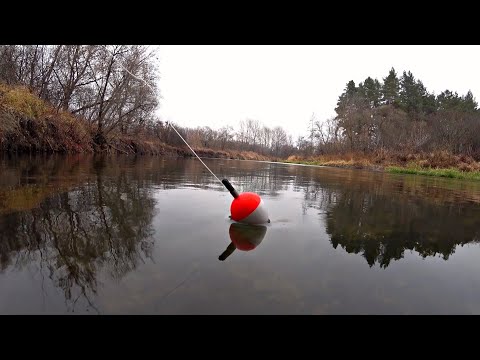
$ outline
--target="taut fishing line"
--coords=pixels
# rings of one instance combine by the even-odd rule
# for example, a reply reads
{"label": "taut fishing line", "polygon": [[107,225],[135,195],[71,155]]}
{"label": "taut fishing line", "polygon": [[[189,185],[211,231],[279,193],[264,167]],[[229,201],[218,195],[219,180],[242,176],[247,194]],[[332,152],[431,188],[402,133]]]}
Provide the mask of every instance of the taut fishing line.
{"label": "taut fishing line", "polygon": [[[229,190],[234,199],[231,204],[230,210],[232,220],[249,224],[260,224],[269,223],[270,221],[268,214],[263,201],[258,194],[251,192],[246,192],[239,194],[233,187],[227,179],[220,180],[201,159],[170,122],[166,122],[175,132],[210,173]],[[135,75],[119,63],[118,65],[134,78],[141,81],[155,93],[155,89],[143,79]],[[105,50],[111,54],[113,59],[116,56],[104,45]]]}
{"label": "taut fishing line", "polygon": [[[181,139],[188,147],[192,152],[199,160],[205,167],[223,186],[224,184],[211,170],[201,159],[196,153],[190,146],[187,142],[180,134],[170,122],[166,122],[166,124],[170,126]],[[133,77],[141,81],[147,86],[155,93],[155,89],[143,79],[139,77],[138,77],[132,73],[130,71],[120,64],[118,64],[120,67]],[[104,46],[104,47],[112,56],[112,57],[116,55],[114,54]]]}

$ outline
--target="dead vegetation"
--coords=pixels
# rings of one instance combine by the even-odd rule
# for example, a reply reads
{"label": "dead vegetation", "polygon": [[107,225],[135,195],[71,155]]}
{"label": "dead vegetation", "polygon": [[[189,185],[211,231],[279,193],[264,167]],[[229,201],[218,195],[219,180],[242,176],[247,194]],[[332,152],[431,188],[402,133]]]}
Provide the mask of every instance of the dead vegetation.
{"label": "dead vegetation", "polygon": [[[96,152],[126,154],[142,154],[175,156],[188,157],[193,155],[187,147],[181,145],[175,146],[167,145],[158,138],[150,134],[138,132],[134,135],[129,135],[118,133],[112,133],[106,140],[104,146],[99,146],[92,141],[96,130],[84,119],[77,117],[66,111],[57,109],[39,98],[25,87],[0,84],[0,150],[16,153],[91,153]],[[207,148],[194,148],[198,155],[202,157],[249,160],[269,160],[272,158],[250,151],[226,150],[214,150]]]}
{"label": "dead vegetation", "polygon": [[466,155],[455,155],[445,151],[410,153],[395,152],[382,150],[369,153],[358,152],[354,152],[339,154],[330,154],[311,157],[291,156],[286,160],[288,162],[340,167],[350,167],[362,169],[383,169],[389,166],[412,167],[417,167],[425,169],[445,169],[454,168],[466,172],[480,171],[480,163],[476,161],[473,157]]}
{"label": "dead vegetation", "polygon": [[89,152],[93,151],[90,134],[87,124],[79,121],[67,111],[59,110],[41,100],[25,87],[11,86],[0,84],[0,149],[13,152],[62,152],[66,153]]}

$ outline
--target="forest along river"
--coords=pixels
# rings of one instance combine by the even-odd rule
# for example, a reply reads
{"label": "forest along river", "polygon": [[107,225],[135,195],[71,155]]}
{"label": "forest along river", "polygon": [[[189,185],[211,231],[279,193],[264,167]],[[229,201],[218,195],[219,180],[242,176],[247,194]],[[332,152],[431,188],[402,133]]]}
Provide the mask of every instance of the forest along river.
{"label": "forest along river", "polygon": [[0,314],[62,313],[123,314],[480,314],[480,182],[376,172],[237,160],[203,159],[220,179],[227,177],[238,192],[253,191],[261,195],[269,212],[271,223],[263,227],[246,227],[233,223],[228,217],[232,196],[197,160],[153,157],[24,156],[0,158]]}

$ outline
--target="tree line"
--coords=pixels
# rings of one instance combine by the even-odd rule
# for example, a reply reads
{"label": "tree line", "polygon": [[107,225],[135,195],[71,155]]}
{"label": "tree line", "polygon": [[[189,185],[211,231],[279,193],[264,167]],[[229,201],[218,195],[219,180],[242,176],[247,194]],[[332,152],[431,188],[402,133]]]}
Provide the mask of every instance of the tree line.
{"label": "tree line", "polygon": [[[175,126],[176,128],[189,143],[192,147],[223,150],[252,151],[264,155],[279,157],[285,157],[296,151],[293,137],[286,132],[282,127],[278,126],[271,128],[265,125],[258,120],[249,119],[239,121],[237,130],[231,126],[224,126],[217,130],[211,128],[207,126],[192,128]],[[157,125],[158,130],[158,135],[163,142],[175,146],[179,146],[183,144],[181,140],[168,125],[160,121]]]}
{"label": "tree line", "polygon": [[[220,150],[254,151],[263,155],[278,157],[287,157],[294,154],[315,155],[327,153],[362,152],[366,153],[382,150],[417,152],[443,150],[456,154],[465,154],[480,160],[480,138],[476,135],[480,130],[480,111],[471,90],[464,95],[448,90],[436,95],[428,91],[421,80],[415,78],[411,72],[404,71],[400,77],[393,67],[382,81],[369,77],[357,85],[353,80],[349,81],[340,95],[335,110],[337,116],[320,122],[313,116],[311,120],[309,134],[294,140],[281,126],[271,128],[254,119],[246,119],[239,122],[236,128],[226,125],[219,129],[213,129],[207,126],[194,128],[176,127],[193,147]],[[103,146],[113,136],[122,135],[134,138],[149,137],[173,146],[185,146],[167,124],[156,116],[155,112],[159,105],[158,70],[154,51],[145,45],[0,45],[0,82],[12,85],[22,85],[59,110],[69,111],[88,124],[92,134],[92,142]]]}
{"label": "tree line", "polygon": [[410,152],[444,150],[456,154],[466,154],[480,159],[480,138],[476,135],[480,129],[480,112],[476,101],[471,91],[462,96],[447,89],[436,95],[428,91],[421,80],[415,78],[411,72],[404,71],[400,78],[393,67],[382,81],[369,77],[357,85],[353,80],[349,81],[339,97],[335,110],[336,116],[323,122],[313,119],[309,138],[301,137],[297,144],[302,153],[337,153],[349,151],[371,152],[379,149]]}
{"label": "tree line", "polygon": [[[118,134],[134,137],[153,137],[169,145],[180,146],[185,145],[166,123],[154,115],[158,106],[159,90],[157,86],[159,75],[154,51],[142,45],[0,45],[0,81],[9,85],[24,85],[32,92],[58,109],[68,111],[91,125],[93,141],[99,145],[105,144],[111,136]],[[265,155],[286,156],[294,150],[293,139],[279,126],[271,128],[265,126],[257,120],[247,119],[239,122],[239,128],[235,130],[232,126],[225,126],[217,130],[208,127],[186,128],[177,127],[190,144],[196,147],[224,150],[254,151]]]}

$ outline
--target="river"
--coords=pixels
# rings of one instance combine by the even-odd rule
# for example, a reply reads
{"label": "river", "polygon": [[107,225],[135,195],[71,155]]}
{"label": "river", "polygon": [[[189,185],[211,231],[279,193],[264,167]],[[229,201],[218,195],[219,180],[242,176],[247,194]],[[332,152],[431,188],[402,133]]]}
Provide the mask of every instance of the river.
{"label": "river", "polygon": [[232,195],[195,159],[126,156],[108,157],[78,156],[1,157],[0,165],[0,314],[480,314],[480,183],[469,181],[367,171],[236,160],[203,159],[219,178],[228,178],[238,192],[253,191],[261,196],[269,212],[271,224],[254,227],[234,223],[228,218]]}

